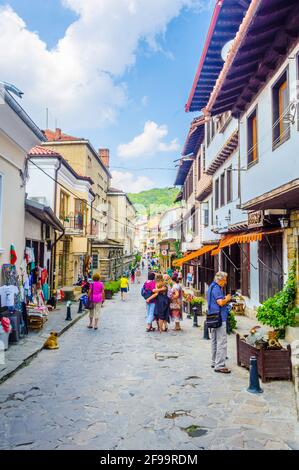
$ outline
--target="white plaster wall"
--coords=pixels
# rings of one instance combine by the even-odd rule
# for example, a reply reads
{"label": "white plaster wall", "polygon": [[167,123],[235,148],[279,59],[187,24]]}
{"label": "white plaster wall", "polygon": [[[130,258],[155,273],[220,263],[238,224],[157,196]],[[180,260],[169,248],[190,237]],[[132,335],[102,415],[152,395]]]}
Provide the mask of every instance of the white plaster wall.
{"label": "white plaster wall", "polygon": [[234,170],[237,170],[238,166],[238,150],[214,173],[213,178],[214,207],[214,222],[216,225],[216,215],[218,218],[218,227],[222,230],[227,229],[228,221],[224,219],[229,215],[229,210],[231,213],[231,220],[229,223],[229,225],[245,221],[247,221],[247,212],[236,208],[239,203],[238,192],[238,171],[232,171],[232,202],[228,203],[216,210],[215,207],[215,182],[218,177],[219,179],[219,200],[220,198],[220,178],[222,173],[225,172],[225,201],[227,197],[226,188],[226,171],[231,165]]}
{"label": "white plaster wall", "polygon": [[257,105],[258,148],[258,162],[245,171],[241,171],[242,193],[242,203],[265,193],[299,177],[299,158],[298,154],[299,140],[299,133],[297,129],[297,119],[295,119],[295,124],[291,124],[290,133],[290,139],[282,144],[273,151],[272,148],[272,92],[271,88],[281,74],[285,69],[288,64],[289,68],[289,92],[291,101],[296,99],[296,82],[297,78],[296,59],[296,54],[299,50],[299,45],[289,54],[288,58],[279,69],[275,75],[257,97],[245,115],[241,118],[240,133],[241,157],[241,165],[245,170],[247,167],[247,118]]}
{"label": "white plaster wall", "polygon": [[41,236],[41,222],[37,219],[27,212],[25,212],[25,239],[35,240],[38,241],[42,241]]}
{"label": "white plaster wall", "polygon": [[54,211],[54,203],[55,183],[49,176],[55,179],[55,164],[56,160],[52,159],[45,161],[41,159],[34,159],[34,162],[46,172],[47,174],[44,173],[32,163],[29,162],[28,167],[29,177],[26,186],[27,197],[30,199],[38,198],[42,204],[51,207]]}
{"label": "white plaster wall", "polygon": [[[206,169],[210,165],[227,141],[231,136],[238,128],[238,121],[234,118],[232,118],[228,125],[225,129],[224,132],[216,133],[213,139],[208,146],[206,145],[205,161]],[[207,131],[205,134],[207,138]],[[207,144],[207,139],[206,141]]]}

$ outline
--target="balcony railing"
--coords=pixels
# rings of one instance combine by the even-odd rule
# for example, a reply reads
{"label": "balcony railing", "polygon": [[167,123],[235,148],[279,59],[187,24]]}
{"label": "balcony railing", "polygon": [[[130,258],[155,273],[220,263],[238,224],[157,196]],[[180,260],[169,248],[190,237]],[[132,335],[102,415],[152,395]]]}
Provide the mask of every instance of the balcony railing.
{"label": "balcony railing", "polygon": [[65,217],[63,220],[63,223],[66,233],[71,233],[69,232],[76,233],[80,233],[84,232],[85,228],[84,223],[84,219],[83,215],[79,214],[78,215],[69,217]]}

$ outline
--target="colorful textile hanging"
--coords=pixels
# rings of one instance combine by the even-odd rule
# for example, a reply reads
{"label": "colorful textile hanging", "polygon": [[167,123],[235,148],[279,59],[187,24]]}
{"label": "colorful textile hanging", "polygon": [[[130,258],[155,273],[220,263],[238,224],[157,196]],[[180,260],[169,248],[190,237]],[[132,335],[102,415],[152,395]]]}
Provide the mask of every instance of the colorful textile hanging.
{"label": "colorful textile hanging", "polygon": [[14,245],[12,244],[10,248],[10,263],[13,267],[14,266],[17,260],[17,257]]}

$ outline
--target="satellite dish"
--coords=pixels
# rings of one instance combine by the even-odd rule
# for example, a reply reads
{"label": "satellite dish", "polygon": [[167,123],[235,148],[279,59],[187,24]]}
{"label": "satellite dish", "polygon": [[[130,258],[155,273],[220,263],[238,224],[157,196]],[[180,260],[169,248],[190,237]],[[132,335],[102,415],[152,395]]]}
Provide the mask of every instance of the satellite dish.
{"label": "satellite dish", "polygon": [[232,43],[233,45],[234,40],[233,39],[229,41],[223,46],[221,53],[221,56],[224,62],[225,62],[231,49]]}

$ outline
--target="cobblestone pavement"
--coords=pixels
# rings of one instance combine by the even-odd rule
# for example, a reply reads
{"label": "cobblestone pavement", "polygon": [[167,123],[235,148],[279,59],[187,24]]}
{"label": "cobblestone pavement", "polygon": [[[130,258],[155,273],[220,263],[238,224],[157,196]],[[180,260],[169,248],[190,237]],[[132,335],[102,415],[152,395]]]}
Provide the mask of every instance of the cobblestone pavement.
{"label": "cobblestone pavement", "polygon": [[102,312],[100,329],[96,331],[87,329],[87,318],[82,319],[60,338],[60,349],[55,351],[42,351],[30,364],[0,386],[0,449],[115,449],[120,450],[143,449],[149,450],[244,449],[299,449],[299,435],[293,387],[291,382],[279,381],[263,384],[264,393],[258,396],[249,394],[246,390],[248,383],[248,371],[236,366],[235,351],[235,335],[229,337],[228,365],[232,367],[232,375],[215,374],[210,367],[210,342],[202,339],[203,333],[202,328],[192,328],[191,320],[184,320],[182,332],[169,331],[163,334],[145,332],[144,302],[140,295],[140,286],[132,286],[127,301],[121,303],[120,296],[107,302]]}

